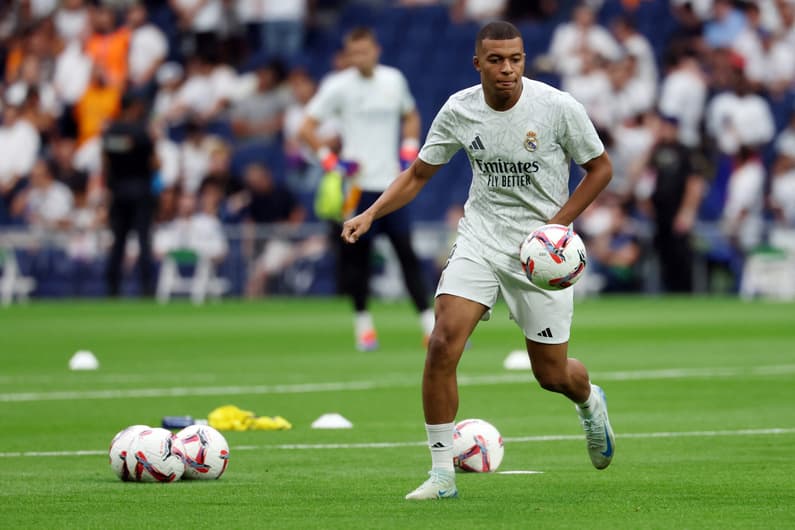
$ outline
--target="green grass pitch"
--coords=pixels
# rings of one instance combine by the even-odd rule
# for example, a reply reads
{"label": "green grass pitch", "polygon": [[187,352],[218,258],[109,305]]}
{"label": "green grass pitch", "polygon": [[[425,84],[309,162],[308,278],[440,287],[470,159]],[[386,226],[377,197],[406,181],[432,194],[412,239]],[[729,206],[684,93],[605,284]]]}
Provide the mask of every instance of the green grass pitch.
{"label": "green grass pitch", "polygon": [[[612,466],[603,472],[592,469],[573,406],[565,398],[542,391],[527,372],[505,371],[501,361],[524,342],[502,305],[491,320],[478,327],[460,365],[461,405],[458,419],[481,417],[497,425],[507,442],[501,471],[537,471],[541,474],[459,474],[460,499],[417,503],[405,502],[404,495],[424,480],[429,465],[419,391],[424,354],[418,322],[407,303],[374,303],[381,350],[367,355],[353,350],[349,303],[343,299],[228,301],[196,308],[184,302],[162,307],[150,302],[40,302],[0,309],[0,523],[3,528],[129,528],[156,527],[205,528],[794,528],[795,516],[795,305],[718,298],[603,298],[577,302],[570,354],[583,360],[607,394],[618,446]],[[199,418],[227,403],[265,415],[282,415],[294,424],[292,431],[225,433],[232,449],[229,469],[219,481],[160,484],[121,483],[113,476],[104,453],[113,434],[131,423],[159,424],[162,416],[189,414]],[[79,349],[93,350],[102,364],[97,372],[69,372],[67,359]],[[310,422],[326,412],[339,412],[355,424],[351,430],[312,430]]]}

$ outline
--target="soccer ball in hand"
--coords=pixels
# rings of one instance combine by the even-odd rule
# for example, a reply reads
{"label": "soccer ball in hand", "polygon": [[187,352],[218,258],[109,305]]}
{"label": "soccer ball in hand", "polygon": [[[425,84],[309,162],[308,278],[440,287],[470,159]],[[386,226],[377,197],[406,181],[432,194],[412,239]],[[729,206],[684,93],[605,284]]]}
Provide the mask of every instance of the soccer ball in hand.
{"label": "soccer ball in hand", "polygon": [[453,436],[453,444],[454,464],[457,470],[471,472],[489,472],[494,471],[499,467],[504,455],[504,446],[502,437],[496,428],[488,422],[480,419],[467,419],[456,424]]}
{"label": "soccer ball in hand", "polygon": [[126,462],[132,480],[140,482],[172,482],[181,478],[185,469],[183,444],[171,431],[161,428],[149,428],[140,431],[134,436],[127,451]]}
{"label": "soccer ball in hand", "polygon": [[115,474],[123,481],[128,481],[132,480],[130,472],[126,464],[126,457],[128,448],[133,438],[141,431],[149,428],[149,426],[143,425],[132,425],[118,432],[112,439],[109,449],[109,459],[110,465]]}
{"label": "soccer ball in hand", "polygon": [[524,272],[530,281],[538,287],[547,290],[559,290],[567,288],[574,284],[583,275],[587,262],[585,246],[581,238],[572,228],[561,225],[549,224],[541,227],[531,233],[520,245],[520,258]]}
{"label": "soccer ball in hand", "polygon": [[179,431],[176,435],[184,447],[184,454],[185,470],[183,478],[188,479],[218,479],[226,470],[229,457],[229,446],[222,434],[212,427],[205,425],[191,425]]}

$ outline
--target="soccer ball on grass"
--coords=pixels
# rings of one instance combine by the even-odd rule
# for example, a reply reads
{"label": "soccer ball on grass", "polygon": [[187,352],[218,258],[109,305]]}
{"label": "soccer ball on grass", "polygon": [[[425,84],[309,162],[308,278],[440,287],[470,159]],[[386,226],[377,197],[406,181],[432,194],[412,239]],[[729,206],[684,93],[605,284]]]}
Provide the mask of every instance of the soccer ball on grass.
{"label": "soccer ball on grass", "polygon": [[457,471],[478,472],[488,472],[495,471],[500,465],[504,455],[504,444],[501,435],[493,425],[483,419],[465,419],[456,424],[453,436],[453,444],[454,464]]}
{"label": "soccer ball on grass", "polygon": [[183,444],[171,431],[161,428],[148,428],[140,431],[133,437],[126,454],[126,463],[132,480],[139,482],[172,482],[181,478],[185,470]]}
{"label": "soccer ball on grass", "polygon": [[572,228],[563,225],[549,224],[540,227],[527,236],[520,246],[520,258],[524,272],[530,281],[538,287],[547,290],[561,290],[569,287],[578,281],[582,276],[585,270],[587,262],[587,257],[584,243],[580,237]]}
{"label": "soccer ball on grass", "polygon": [[126,459],[127,451],[133,438],[141,431],[150,428],[146,425],[132,425],[118,432],[113,438],[110,444],[109,451],[109,462],[113,471],[121,480],[126,481],[132,480],[130,472],[126,464]]}
{"label": "soccer ball on grass", "polygon": [[184,447],[184,454],[185,469],[183,479],[218,479],[226,470],[229,457],[229,446],[223,435],[212,427],[205,425],[191,425],[178,432],[176,436]]}

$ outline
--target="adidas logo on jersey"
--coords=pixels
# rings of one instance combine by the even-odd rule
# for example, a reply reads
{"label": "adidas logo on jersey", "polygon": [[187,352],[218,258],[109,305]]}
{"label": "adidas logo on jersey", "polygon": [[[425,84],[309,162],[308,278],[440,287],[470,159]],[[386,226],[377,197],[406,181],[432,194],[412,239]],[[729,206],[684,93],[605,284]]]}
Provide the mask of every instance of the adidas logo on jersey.
{"label": "adidas logo on jersey", "polygon": [[485,150],[485,147],[481,140],[479,136],[476,136],[475,138],[470,145],[470,149],[474,151],[475,150]]}
{"label": "adidas logo on jersey", "polygon": [[547,338],[552,338],[553,336],[551,332],[550,328],[547,327],[547,328],[536,334],[539,336]]}

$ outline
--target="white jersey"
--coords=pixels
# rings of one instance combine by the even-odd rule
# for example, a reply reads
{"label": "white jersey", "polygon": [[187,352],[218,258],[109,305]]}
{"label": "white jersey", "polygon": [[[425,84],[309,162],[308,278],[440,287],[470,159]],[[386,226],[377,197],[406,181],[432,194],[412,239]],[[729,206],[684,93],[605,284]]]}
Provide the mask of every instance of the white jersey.
{"label": "white jersey", "polygon": [[508,111],[496,111],[487,105],[480,85],[457,92],[450,97],[434,119],[419,157],[428,164],[439,165],[446,163],[460,148],[464,148],[470,161],[473,175],[464,215],[459,224],[459,234],[478,247],[483,254],[495,258],[501,255],[516,260],[519,245],[530,231],[545,223],[556,214],[568,198],[570,159],[581,165],[601,155],[604,148],[583,106],[568,94],[543,83],[523,78],[523,91],[518,102]]}
{"label": "white jersey", "polygon": [[365,191],[384,191],[399,173],[399,162],[398,157],[401,121],[404,115],[416,107],[405,78],[398,69],[378,64],[370,78],[362,76],[356,68],[349,68],[341,72],[330,75],[321,85],[317,93],[307,106],[307,114],[316,120],[322,122],[334,119],[338,122],[342,139],[341,158],[358,162],[360,169],[357,184]]}

